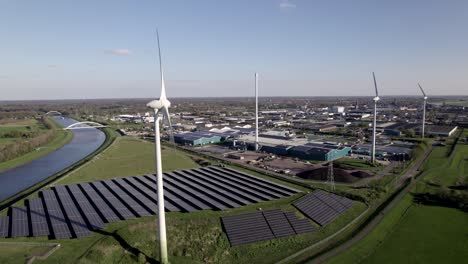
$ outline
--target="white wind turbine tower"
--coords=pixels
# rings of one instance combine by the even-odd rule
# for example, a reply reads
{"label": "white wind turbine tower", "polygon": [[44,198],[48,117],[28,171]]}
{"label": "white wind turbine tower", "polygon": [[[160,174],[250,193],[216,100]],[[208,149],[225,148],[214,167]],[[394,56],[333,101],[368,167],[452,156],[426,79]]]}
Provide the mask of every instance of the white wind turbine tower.
{"label": "white wind turbine tower", "polygon": [[255,122],[256,126],[255,137],[255,151],[257,151],[259,150],[258,133],[258,73],[255,73]]}
{"label": "white wind turbine tower", "polygon": [[418,82],[418,85],[424,97],[423,110],[422,127],[422,131],[421,136],[422,134],[422,139],[424,139],[425,133],[425,123],[426,109],[426,105],[428,97],[426,95],[421,85]]}
{"label": "white wind turbine tower", "polygon": [[172,129],[169,114],[170,101],[166,97],[166,95],[161,58],[161,53],[159,41],[159,35],[157,31],[157,38],[159,54],[161,81],[161,94],[159,100],[153,100],[146,105],[154,110],[155,143],[156,174],[157,178],[158,212],[158,225],[160,248],[160,261],[164,264],[168,263],[167,243],[166,236],[165,212],[164,201],[162,167],[161,154],[160,133],[160,129],[159,125],[161,118],[158,114],[161,110],[163,115],[168,121],[170,129]]}
{"label": "white wind turbine tower", "polygon": [[375,163],[375,159],[376,141],[376,129],[377,111],[377,103],[380,99],[378,95],[378,90],[375,75],[373,71],[373,75],[375,90],[376,95],[375,96],[373,99],[374,103],[374,108],[373,127],[373,134],[372,145],[371,162],[374,163]]}

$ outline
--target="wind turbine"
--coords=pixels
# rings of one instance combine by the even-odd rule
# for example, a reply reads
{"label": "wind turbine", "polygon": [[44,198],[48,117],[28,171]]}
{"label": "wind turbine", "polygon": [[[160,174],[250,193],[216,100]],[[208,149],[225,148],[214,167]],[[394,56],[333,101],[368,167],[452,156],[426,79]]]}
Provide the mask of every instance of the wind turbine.
{"label": "wind turbine", "polygon": [[373,98],[374,104],[374,108],[373,127],[373,136],[372,145],[371,162],[374,163],[375,163],[375,158],[376,140],[376,128],[377,110],[377,103],[380,99],[378,95],[378,90],[375,75],[372,71],[374,83],[375,89],[375,97]]}
{"label": "wind turbine", "polygon": [[426,109],[426,105],[428,97],[426,95],[421,85],[418,82],[418,85],[424,97],[423,110],[422,127],[422,139],[424,139],[425,133],[425,123]]}
{"label": "wind turbine", "polygon": [[161,118],[158,114],[161,110],[163,115],[167,120],[171,129],[171,123],[168,109],[171,105],[170,101],[166,97],[165,84],[163,75],[163,71],[158,30],[157,33],[157,39],[158,45],[161,80],[161,94],[159,100],[153,100],[146,105],[154,110],[155,143],[155,151],[157,183],[158,207],[158,225],[160,248],[160,257],[161,263],[165,264],[168,263],[167,243],[166,236],[165,212],[164,203],[163,183],[162,170],[161,150],[160,137],[160,129],[159,125]]}
{"label": "wind turbine", "polygon": [[258,133],[258,73],[255,73],[255,122],[256,126],[255,137],[255,151],[257,151],[259,150]]}

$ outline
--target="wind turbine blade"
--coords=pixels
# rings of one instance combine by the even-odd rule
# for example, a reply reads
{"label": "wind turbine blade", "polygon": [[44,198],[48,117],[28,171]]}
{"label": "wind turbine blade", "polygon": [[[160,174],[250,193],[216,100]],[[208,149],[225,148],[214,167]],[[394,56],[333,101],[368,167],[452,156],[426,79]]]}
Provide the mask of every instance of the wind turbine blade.
{"label": "wind turbine blade", "polygon": [[160,45],[159,34],[157,29],[157,41],[158,45],[159,59],[160,66],[161,82],[161,92],[160,99],[164,99],[166,98],[166,94],[164,78],[163,74],[162,59]]}
{"label": "wind turbine blade", "polygon": [[173,146],[175,150],[175,143],[173,129],[168,108],[166,106],[162,108],[164,117],[167,119],[169,127],[170,141],[173,145]]}
{"label": "wind turbine blade", "polygon": [[426,95],[421,85],[418,83],[418,85],[424,97],[426,97]]}
{"label": "wind turbine blade", "polygon": [[378,97],[378,90],[376,80],[374,71],[373,73],[372,71],[374,83],[375,89],[376,97]]}

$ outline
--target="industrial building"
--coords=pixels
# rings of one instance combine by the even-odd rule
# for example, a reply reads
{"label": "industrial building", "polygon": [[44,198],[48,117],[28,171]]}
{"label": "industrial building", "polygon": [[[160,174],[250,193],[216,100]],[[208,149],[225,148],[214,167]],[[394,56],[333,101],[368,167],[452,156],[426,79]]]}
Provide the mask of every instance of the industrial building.
{"label": "industrial building", "polygon": [[449,137],[453,135],[456,131],[458,127],[456,126],[429,126],[428,129],[427,134],[437,136],[442,136]]}
{"label": "industrial building", "polygon": [[222,141],[222,136],[214,133],[204,132],[196,131],[198,132],[191,132],[181,133],[174,135],[174,141],[179,144],[185,145],[196,146],[208,144],[218,143]]}
{"label": "industrial building", "polygon": [[289,155],[302,159],[309,160],[330,161],[341,158],[350,154],[351,148],[349,147],[333,145],[314,143],[306,143],[308,144],[292,147],[294,148],[289,149]]}
{"label": "industrial building", "polygon": [[422,126],[418,123],[395,122],[388,122],[390,123],[385,123],[377,125],[377,129],[383,129],[383,134],[391,136],[402,136],[403,132],[406,130],[413,129],[415,132],[420,133],[421,127]]}

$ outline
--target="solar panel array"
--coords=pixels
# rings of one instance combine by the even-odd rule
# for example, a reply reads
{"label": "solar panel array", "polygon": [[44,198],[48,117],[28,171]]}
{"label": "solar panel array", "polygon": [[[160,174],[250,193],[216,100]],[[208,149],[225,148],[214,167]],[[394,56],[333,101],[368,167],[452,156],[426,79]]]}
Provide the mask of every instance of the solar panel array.
{"label": "solar panel array", "polygon": [[315,190],[315,191],[305,196],[299,200],[294,203],[294,206],[307,216],[320,225],[324,226],[328,224],[341,214],[351,207],[354,203],[350,199],[320,190]]}
{"label": "solar panel array", "polygon": [[[85,183],[56,186],[49,190],[40,191],[40,198],[34,198],[26,201],[26,207],[11,207],[7,217],[0,217],[0,237],[45,236],[56,239],[75,238],[88,236],[92,230],[102,229],[108,223],[157,214],[157,187],[155,175],[143,175]],[[224,210],[249,204],[271,200],[296,194],[298,190],[231,169],[218,167],[207,167],[197,169],[176,171],[164,173],[165,209],[169,212],[191,212],[201,210]],[[291,231],[281,223],[279,216],[273,214],[268,216],[274,224],[275,235],[279,237]]]}
{"label": "solar panel array", "polygon": [[9,236],[9,216],[3,216],[5,217],[0,217],[0,238],[4,238]]}
{"label": "solar panel array", "polygon": [[283,212],[277,209],[274,210],[262,211],[231,216],[222,217],[221,219],[226,233],[230,242],[231,246],[243,245],[271,239],[292,236],[305,233],[313,232],[315,229],[307,219],[298,219],[294,212]]}

